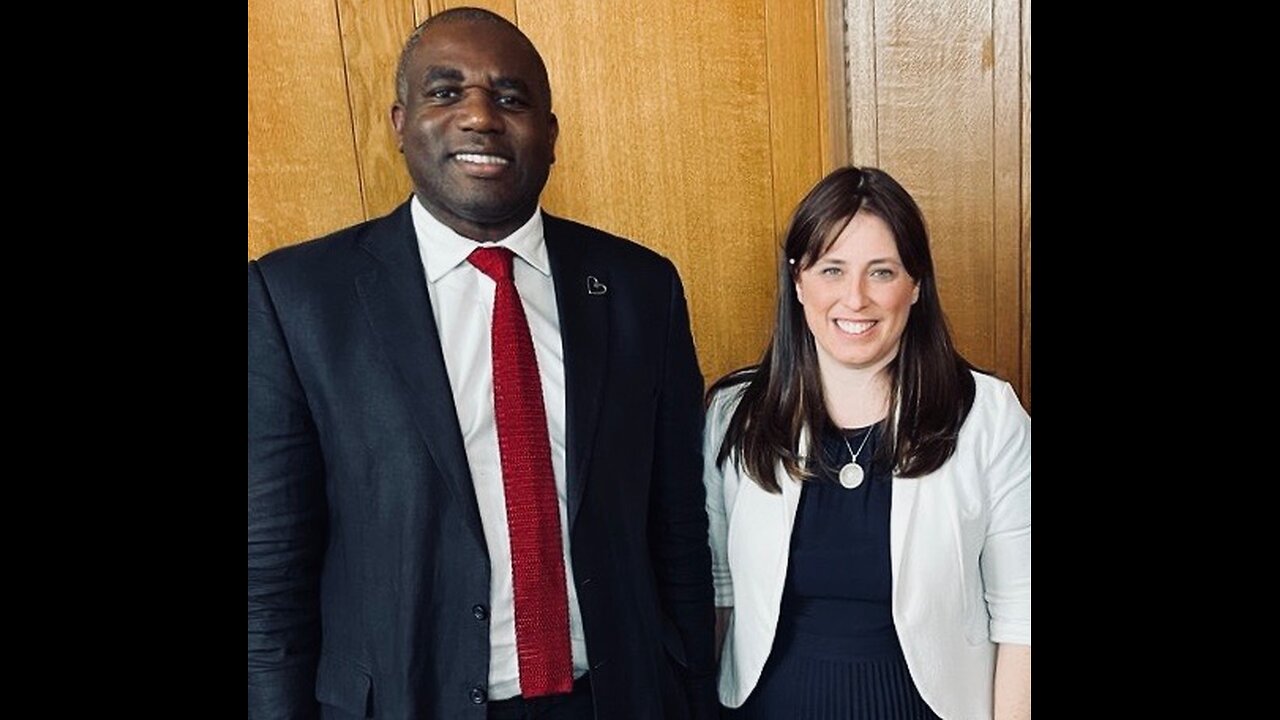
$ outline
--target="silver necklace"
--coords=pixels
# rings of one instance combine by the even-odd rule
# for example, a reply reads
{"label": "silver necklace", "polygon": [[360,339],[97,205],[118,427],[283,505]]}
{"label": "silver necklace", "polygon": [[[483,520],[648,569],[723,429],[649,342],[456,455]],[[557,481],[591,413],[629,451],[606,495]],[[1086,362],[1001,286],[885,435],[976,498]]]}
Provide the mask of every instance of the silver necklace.
{"label": "silver necklace", "polygon": [[850,452],[851,460],[842,466],[838,475],[840,485],[847,489],[855,489],[862,484],[864,477],[864,469],[857,463],[857,459],[875,427],[869,427],[856,454],[842,432],[841,436]]}

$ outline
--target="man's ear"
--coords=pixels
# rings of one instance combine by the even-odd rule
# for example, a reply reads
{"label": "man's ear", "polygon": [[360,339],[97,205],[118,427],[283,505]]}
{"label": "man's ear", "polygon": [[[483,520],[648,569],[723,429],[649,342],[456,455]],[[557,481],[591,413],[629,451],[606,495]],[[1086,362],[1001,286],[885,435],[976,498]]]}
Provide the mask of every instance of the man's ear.
{"label": "man's ear", "polygon": [[550,164],[554,164],[556,160],[555,153],[555,147],[558,136],[558,117],[553,113],[549,113],[549,150]]}
{"label": "man's ear", "polygon": [[390,107],[390,119],[397,138],[397,149],[403,154],[403,128],[405,116],[405,109],[398,101]]}

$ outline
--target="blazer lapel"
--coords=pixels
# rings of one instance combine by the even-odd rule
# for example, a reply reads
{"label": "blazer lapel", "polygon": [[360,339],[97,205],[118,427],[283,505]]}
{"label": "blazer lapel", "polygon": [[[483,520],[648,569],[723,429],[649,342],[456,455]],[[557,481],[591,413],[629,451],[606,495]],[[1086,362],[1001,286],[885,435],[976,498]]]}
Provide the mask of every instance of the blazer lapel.
{"label": "blazer lapel", "polygon": [[920,482],[920,478],[902,478],[895,475],[892,480],[892,487],[890,521],[890,556],[895,594],[898,589],[905,555],[904,551],[914,515],[913,511]]}
{"label": "blazer lapel", "polygon": [[592,256],[589,243],[568,223],[544,212],[544,232],[555,288],[565,367],[567,450],[566,463],[569,529],[573,529],[585,487],[588,465],[593,448],[604,379],[607,373],[609,280],[607,267]]}
{"label": "blazer lapel", "polygon": [[[919,487],[920,478],[903,478],[894,473],[892,479],[890,522],[890,553],[892,584],[892,601],[896,607],[901,585],[901,579],[907,539],[915,516],[914,509]],[[893,409],[893,423],[900,428],[901,402],[900,397]]]}
{"label": "blazer lapel", "polygon": [[480,545],[486,545],[462,437],[428,293],[409,208],[407,203],[360,240],[360,246],[378,261],[374,267],[356,278],[357,289],[372,327],[398,376],[406,386],[406,399],[423,441]]}
{"label": "blazer lapel", "polygon": [[[783,506],[786,535],[781,539],[782,547],[789,548],[793,529],[803,488],[802,484],[794,480],[786,471],[781,461],[777,461],[775,476],[781,488],[784,501]],[[798,445],[808,456],[813,453],[810,430],[806,427],[802,427]]]}

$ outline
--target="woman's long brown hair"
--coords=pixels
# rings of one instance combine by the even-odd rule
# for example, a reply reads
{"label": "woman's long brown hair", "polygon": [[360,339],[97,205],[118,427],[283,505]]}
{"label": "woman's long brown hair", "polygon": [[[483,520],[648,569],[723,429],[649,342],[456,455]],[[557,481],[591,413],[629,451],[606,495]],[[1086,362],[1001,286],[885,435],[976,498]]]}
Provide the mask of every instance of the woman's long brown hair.
{"label": "woman's long brown hair", "polygon": [[707,392],[708,403],[718,391],[745,384],[715,460],[721,467],[732,455],[751,478],[769,492],[781,492],[774,469],[779,460],[792,479],[811,479],[815,470],[799,446],[804,428],[817,435],[832,424],[825,406],[815,344],[793,287],[799,273],[819,260],[857,212],[871,213],[885,222],[891,230],[905,270],[920,286],[919,300],[912,307],[896,356],[886,368],[891,377],[890,414],[886,420],[873,463],[890,463],[896,475],[915,478],[938,469],[955,451],[959,430],[972,407],[975,395],[974,368],[955,349],[940,303],[923,215],[914,200],[892,177],[879,169],[848,167],[836,170],[816,185],[795,209],[778,268],[778,296],[774,332],[760,362],[719,379]]}

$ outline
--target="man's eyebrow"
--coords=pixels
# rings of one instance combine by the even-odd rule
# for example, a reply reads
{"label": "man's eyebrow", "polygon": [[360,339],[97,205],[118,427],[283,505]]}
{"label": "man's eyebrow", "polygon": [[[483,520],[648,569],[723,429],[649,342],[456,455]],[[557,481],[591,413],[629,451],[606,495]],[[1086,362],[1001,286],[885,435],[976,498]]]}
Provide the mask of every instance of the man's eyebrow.
{"label": "man's eyebrow", "polygon": [[423,80],[423,84],[427,85],[437,81],[447,80],[448,81],[461,82],[464,78],[462,72],[456,68],[436,66],[429,66],[425,74]]}
{"label": "man's eyebrow", "polygon": [[499,76],[492,80],[493,86],[498,89],[506,89],[515,90],[527,93],[529,92],[529,85],[523,80],[518,78]]}

